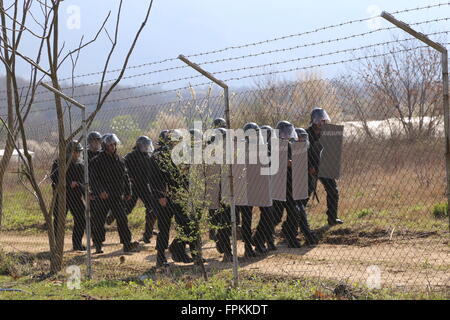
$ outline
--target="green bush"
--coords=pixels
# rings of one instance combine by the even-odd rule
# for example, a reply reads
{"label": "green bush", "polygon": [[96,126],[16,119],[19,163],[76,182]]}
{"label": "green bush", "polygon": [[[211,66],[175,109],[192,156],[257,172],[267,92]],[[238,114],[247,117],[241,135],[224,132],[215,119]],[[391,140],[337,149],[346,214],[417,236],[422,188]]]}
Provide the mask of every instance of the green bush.
{"label": "green bush", "polygon": [[434,206],[433,211],[433,216],[438,219],[440,219],[448,217],[448,204],[438,204]]}

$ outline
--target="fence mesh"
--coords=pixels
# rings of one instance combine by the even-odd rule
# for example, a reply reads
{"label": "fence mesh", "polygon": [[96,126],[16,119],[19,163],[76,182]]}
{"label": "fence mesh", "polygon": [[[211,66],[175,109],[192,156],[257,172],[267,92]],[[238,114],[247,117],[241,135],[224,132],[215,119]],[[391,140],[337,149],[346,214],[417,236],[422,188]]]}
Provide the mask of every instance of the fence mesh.
{"label": "fence mesh", "polygon": [[[251,122],[276,128],[279,121],[289,121],[296,128],[309,128],[311,110],[316,106],[327,110],[332,124],[343,126],[342,157],[334,157],[334,164],[340,163],[340,179],[317,179],[317,195],[309,194],[309,202],[295,201],[292,206],[282,201],[272,202],[272,207],[237,207],[239,229],[238,252],[240,274],[292,278],[307,278],[385,287],[449,289],[448,221],[442,76],[440,55],[415,40],[406,38],[367,44],[361,47],[346,45],[356,37],[369,37],[369,33],[319,41],[246,54],[226,56],[226,49],[211,52],[214,57],[199,64],[226,82],[249,79],[254,81],[252,89],[233,90],[230,99],[231,128],[238,129]],[[89,165],[92,192],[91,214],[94,219],[92,233],[100,232],[97,225],[106,225],[106,234],[102,247],[103,253],[92,255],[93,277],[118,279],[130,275],[151,275],[155,273],[209,275],[232,268],[232,261],[226,258],[231,239],[229,208],[226,204],[213,211],[205,196],[211,188],[218,187],[227,178],[208,174],[209,166],[174,165],[158,150],[144,162],[126,162],[131,180],[125,183],[123,174],[106,158]],[[196,121],[201,123],[201,130],[211,129],[214,118],[225,117],[224,98],[220,90],[194,73],[173,77],[171,72],[191,72],[175,58],[163,62],[169,66],[147,71],[143,65],[129,70],[128,78],[144,77],[150,82],[116,89],[93,121],[89,130],[116,134],[121,141],[117,151],[121,157],[133,152],[137,137],[146,135],[157,145],[161,130],[192,129]],[[22,161],[13,155],[4,183],[2,223],[0,241],[2,250],[37,260],[43,272],[49,269],[49,246],[47,227],[33,191],[24,173]],[[52,164],[57,155],[58,138],[56,117],[50,94],[39,89],[27,126],[28,148],[34,152],[33,160],[40,186],[49,204],[53,195],[51,184]],[[64,266],[79,265],[85,268],[86,253],[71,250],[75,215],[72,211],[67,217],[64,254]],[[83,79],[73,90],[69,87],[63,90],[91,109],[95,107],[98,82]],[[81,125],[79,110],[65,106],[65,125],[68,134]],[[246,179],[245,192],[263,193],[266,189],[260,177]],[[164,268],[155,268],[158,259],[156,249],[158,236],[171,266]],[[128,227],[134,241],[141,240],[136,252],[124,252],[129,241],[124,233]],[[164,246],[164,226],[173,214],[176,218],[170,229],[169,250]],[[300,225],[306,221],[303,212],[318,241],[311,243]],[[102,188],[118,193],[107,200],[99,199]],[[275,51],[293,54],[274,61],[267,57]],[[226,70],[220,69],[220,63],[236,60],[236,67]],[[321,53],[301,55],[295,50],[304,49],[309,52],[320,45]],[[127,201],[121,198],[129,184],[134,198]],[[184,253],[195,258],[199,253],[203,259],[182,263]],[[336,225],[327,213],[334,212],[345,223]],[[323,76],[330,67],[340,70],[332,77]],[[235,180],[235,198],[241,197],[243,191]],[[289,233],[289,218],[297,222],[296,230]],[[168,207],[162,208],[159,200],[163,197],[169,199]],[[178,88],[175,82],[200,81]],[[442,37],[449,31],[440,31],[429,34]],[[6,130],[1,130],[2,142],[6,140]],[[192,59],[201,60],[202,55],[191,55]],[[255,43],[253,47],[262,48],[265,43]],[[115,213],[115,221],[105,215]],[[98,186],[109,181],[113,186]],[[148,178],[144,186],[137,182]],[[258,231],[268,237],[261,240]],[[162,86],[175,84],[176,89]],[[247,50],[244,46],[232,50]],[[307,186],[308,178],[300,183]],[[194,246],[197,239],[202,246]],[[201,142],[206,148],[208,140]]]}

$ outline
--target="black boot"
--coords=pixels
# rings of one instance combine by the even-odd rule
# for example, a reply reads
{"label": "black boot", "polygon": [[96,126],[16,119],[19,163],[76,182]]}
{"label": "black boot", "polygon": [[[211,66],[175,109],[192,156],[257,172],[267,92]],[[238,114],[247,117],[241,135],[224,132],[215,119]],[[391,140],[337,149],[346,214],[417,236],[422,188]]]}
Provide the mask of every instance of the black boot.
{"label": "black boot", "polygon": [[301,244],[299,240],[296,238],[292,239],[289,239],[291,240],[286,239],[288,244],[288,248],[301,248]]}
{"label": "black boot", "polygon": [[161,267],[165,267],[169,266],[169,263],[168,263],[165,255],[163,251],[157,251],[156,267],[158,268]]}
{"label": "black boot", "polygon": [[306,245],[312,246],[318,244],[318,240],[316,235],[315,234],[310,228],[308,221],[307,215],[305,210],[300,210],[300,219],[299,223],[300,229],[302,233],[304,236]]}
{"label": "black boot", "polygon": [[252,239],[252,243],[255,247],[255,251],[259,254],[266,254],[268,251],[264,244],[264,242],[262,238],[263,237],[259,235],[261,234],[256,233],[254,237]]}
{"label": "black boot", "polygon": [[259,254],[265,254],[269,251],[268,250],[262,242],[257,241],[255,244],[255,251]]}
{"label": "black boot", "polygon": [[299,240],[293,235],[287,233],[286,230],[282,230],[282,235],[286,242],[288,246],[288,248],[301,248],[301,244]]}
{"label": "black boot", "polygon": [[222,262],[226,263],[233,262],[233,257],[232,253],[231,248],[229,250],[225,250],[222,260]]}
{"label": "black boot", "polygon": [[269,251],[276,251],[277,249],[277,248],[272,240],[270,243],[268,240],[267,245],[267,247]]}
{"label": "black boot", "polygon": [[247,258],[252,258],[257,257],[257,255],[253,249],[251,245],[252,244],[245,244],[245,251],[244,256]]}
{"label": "black boot", "polygon": [[309,246],[314,246],[318,244],[319,242],[319,241],[316,235],[313,231],[309,231],[311,232],[307,235],[305,235],[305,244]]}
{"label": "black boot", "polygon": [[217,234],[216,230],[210,229],[208,235],[210,240],[216,241],[217,239]]}
{"label": "black boot", "polygon": [[138,251],[139,243],[137,242],[132,242],[130,243],[124,244],[123,249],[123,250],[125,253],[134,252]]}
{"label": "black boot", "polygon": [[172,259],[174,262],[191,263],[193,262],[193,259],[186,254],[185,243],[179,240],[175,239],[169,247],[169,250],[172,256]]}
{"label": "black boot", "polygon": [[87,249],[86,247],[81,244],[74,244],[73,247],[73,251],[86,251]]}
{"label": "black boot", "polygon": [[100,254],[104,253],[102,249],[102,245],[100,244],[94,244],[95,250],[96,250],[94,254]]}

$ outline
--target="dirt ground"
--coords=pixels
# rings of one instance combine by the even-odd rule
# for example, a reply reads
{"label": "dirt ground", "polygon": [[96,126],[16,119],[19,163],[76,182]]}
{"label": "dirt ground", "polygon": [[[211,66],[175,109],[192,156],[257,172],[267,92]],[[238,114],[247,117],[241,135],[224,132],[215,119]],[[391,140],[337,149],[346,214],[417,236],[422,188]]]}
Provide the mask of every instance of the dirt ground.
{"label": "dirt ground", "polygon": [[[448,234],[444,233],[391,234],[380,232],[371,233],[355,232],[349,229],[341,228],[326,233],[319,245],[312,247],[305,246],[299,249],[291,249],[282,243],[278,243],[278,250],[257,258],[246,259],[242,258],[244,249],[241,240],[238,247],[240,269],[249,273],[278,276],[318,278],[352,283],[367,284],[369,280],[379,275],[382,287],[412,288],[450,288],[450,250]],[[96,264],[101,263],[112,268],[136,267],[137,276],[143,270],[152,268],[155,264],[155,236],[149,244],[142,244],[139,252],[124,255],[116,232],[108,232],[103,254],[93,256],[95,274]],[[24,236],[17,233],[9,233],[1,232],[0,237],[0,245],[4,251],[31,253],[35,254],[48,252],[48,243],[45,235]],[[231,269],[232,263],[223,263],[213,241],[203,241],[203,251],[207,270],[222,269]],[[85,254],[70,251],[71,241],[70,236],[66,238],[66,259],[80,264],[84,263]],[[183,264],[175,264],[171,268],[182,267]]]}

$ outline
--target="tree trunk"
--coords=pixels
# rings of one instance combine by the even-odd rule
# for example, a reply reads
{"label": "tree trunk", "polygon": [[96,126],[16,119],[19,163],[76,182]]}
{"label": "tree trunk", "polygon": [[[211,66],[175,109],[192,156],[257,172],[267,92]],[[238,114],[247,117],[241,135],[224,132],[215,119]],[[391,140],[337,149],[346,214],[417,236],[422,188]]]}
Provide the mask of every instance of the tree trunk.
{"label": "tree trunk", "polygon": [[[58,184],[55,196],[57,197],[58,201],[57,206],[54,211],[58,219],[58,224],[55,229],[55,250],[52,254],[51,261],[51,272],[54,273],[61,271],[63,263],[64,244],[66,215],[66,149],[65,132],[64,121],[64,117],[61,99],[56,93],[55,96],[55,104],[58,122],[59,147],[58,166]],[[59,31],[58,24],[58,19],[59,1],[54,4],[53,13],[54,11],[53,22],[53,42],[50,46],[50,39],[48,39],[48,49],[49,63],[51,67],[52,86],[60,91],[57,74],[59,49],[58,48],[58,35]]]}

